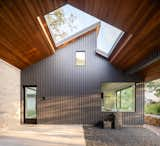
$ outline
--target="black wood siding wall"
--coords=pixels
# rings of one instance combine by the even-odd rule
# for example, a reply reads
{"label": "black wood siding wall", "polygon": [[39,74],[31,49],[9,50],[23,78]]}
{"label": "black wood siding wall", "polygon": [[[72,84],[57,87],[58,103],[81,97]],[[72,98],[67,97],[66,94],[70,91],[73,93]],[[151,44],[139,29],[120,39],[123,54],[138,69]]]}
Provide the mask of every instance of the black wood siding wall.
{"label": "black wood siding wall", "polygon": [[[57,50],[54,55],[43,60],[29,67],[22,71],[21,78],[21,85],[38,85],[38,96],[37,105],[38,109],[37,113],[38,123],[60,123],[65,124],[70,123],[83,124],[87,124],[94,123],[98,121],[104,117],[106,113],[101,113],[100,86],[101,82],[108,81],[138,81],[138,79],[134,77],[130,77],[124,74],[120,71],[114,68],[107,60],[102,57],[95,54],[96,44],[96,32],[93,32],[66,46],[65,48]],[[141,124],[143,121],[143,106],[139,104],[141,104],[143,100],[143,93],[137,95],[137,101],[138,111],[135,113],[127,113],[123,114],[123,120],[125,124],[134,124],[125,118],[136,118],[135,124]],[[81,67],[75,66],[75,51],[86,51],[86,65]],[[46,97],[46,100],[41,100],[42,96]],[[137,114],[139,115],[137,120]],[[23,103],[23,96],[22,101]]]}

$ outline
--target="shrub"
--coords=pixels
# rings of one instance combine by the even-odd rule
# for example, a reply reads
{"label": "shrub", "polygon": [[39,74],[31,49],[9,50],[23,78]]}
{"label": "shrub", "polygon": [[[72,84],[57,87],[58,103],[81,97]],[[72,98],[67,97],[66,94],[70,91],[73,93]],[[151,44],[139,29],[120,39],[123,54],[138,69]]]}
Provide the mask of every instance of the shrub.
{"label": "shrub", "polygon": [[150,104],[146,104],[145,107],[145,114],[155,114],[158,115],[156,114],[160,115],[160,103],[152,103]]}

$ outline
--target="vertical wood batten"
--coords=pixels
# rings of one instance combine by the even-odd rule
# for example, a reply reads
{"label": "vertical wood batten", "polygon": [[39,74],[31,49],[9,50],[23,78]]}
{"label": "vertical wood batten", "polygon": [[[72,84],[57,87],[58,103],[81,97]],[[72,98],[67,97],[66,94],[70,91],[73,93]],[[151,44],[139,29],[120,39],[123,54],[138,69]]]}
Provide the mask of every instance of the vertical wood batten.
{"label": "vertical wood batten", "polygon": [[[108,113],[101,113],[101,101],[100,92],[101,82],[107,82],[115,81],[119,82],[128,81],[136,81],[139,79],[136,77],[129,77],[125,75],[114,67],[105,59],[99,56],[95,53],[96,47],[96,31],[82,37],[70,44],[56,51],[54,55],[47,58],[37,63],[30,66],[22,71],[22,85],[32,84],[36,84],[38,87],[38,114],[37,118],[39,123],[69,124],[91,124],[103,119]],[[140,124],[143,119],[143,114],[139,115],[139,111],[136,111],[136,113],[123,113],[123,119],[124,123],[132,124],[132,120],[135,124]],[[86,65],[81,67],[75,66],[75,51],[86,51]],[[141,101],[142,95],[137,98],[137,104]],[[131,118],[138,116],[139,121]],[[42,96],[46,97],[46,100],[41,100]],[[140,107],[140,113],[142,110],[140,105]],[[127,117],[130,120],[126,120]]]}

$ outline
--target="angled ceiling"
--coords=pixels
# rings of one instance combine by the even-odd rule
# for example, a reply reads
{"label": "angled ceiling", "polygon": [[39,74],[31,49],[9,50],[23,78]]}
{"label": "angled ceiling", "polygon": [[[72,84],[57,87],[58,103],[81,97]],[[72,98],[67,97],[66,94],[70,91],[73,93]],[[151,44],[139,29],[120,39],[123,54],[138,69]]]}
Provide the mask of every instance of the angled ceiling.
{"label": "angled ceiling", "polygon": [[12,64],[21,69],[22,69],[48,56],[54,53],[48,42],[44,34],[41,30],[40,26],[37,20],[37,16],[40,16],[54,9],[55,9],[64,4],[64,1],[60,0],[49,1],[49,0],[40,1],[36,0],[7,0],[3,1],[0,1],[0,58]]}
{"label": "angled ceiling", "polygon": [[160,4],[159,0],[117,0],[116,1],[110,0],[45,0],[13,0],[7,0],[3,1],[0,1],[0,57],[6,61],[22,69],[54,53],[50,47],[37,21],[37,16],[43,16],[48,13],[65,4],[68,3],[80,9],[121,29],[126,32],[123,38],[117,46],[111,55],[109,59],[112,64],[119,68],[123,70],[127,70],[136,64],[141,61],[151,53],[153,49],[160,46]]}
{"label": "angled ceiling", "polygon": [[140,72],[139,70],[139,75],[140,75],[145,79],[143,80],[148,81],[160,78],[160,60],[153,63],[153,64],[148,66],[142,70]]}
{"label": "angled ceiling", "polygon": [[[160,2],[156,0],[133,0],[135,1],[127,0],[129,1],[123,0],[119,0],[115,1],[111,0],[100,0],[100,2],[96,0],[84,0],[78,1],[72,0],[68,0],[71,4],[107,22],[121,29],[126,32],[124,39],[119,44],[116,49],[112,54],[110,58],[111,63],[115,65],[121,69],[126,70],[140,61],[150,54],[150,53],[155,47],[160,46]],[[119,50],[121,51],[116,51]]]}

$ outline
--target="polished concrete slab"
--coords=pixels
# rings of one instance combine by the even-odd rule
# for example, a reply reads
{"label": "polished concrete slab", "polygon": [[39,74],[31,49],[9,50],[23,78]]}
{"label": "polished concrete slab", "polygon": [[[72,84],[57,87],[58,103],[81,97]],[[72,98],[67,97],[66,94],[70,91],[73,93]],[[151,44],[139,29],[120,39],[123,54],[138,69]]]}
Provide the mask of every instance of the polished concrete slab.
{"label": "polished concrete slab", "polygon": [[23,125],[18,127],[10,129],[1,129],[0,132],[0,146],[37,146],[35,145],[42,146],[85,146],[85,141],[84,137],[83,126],[81,125]]}

